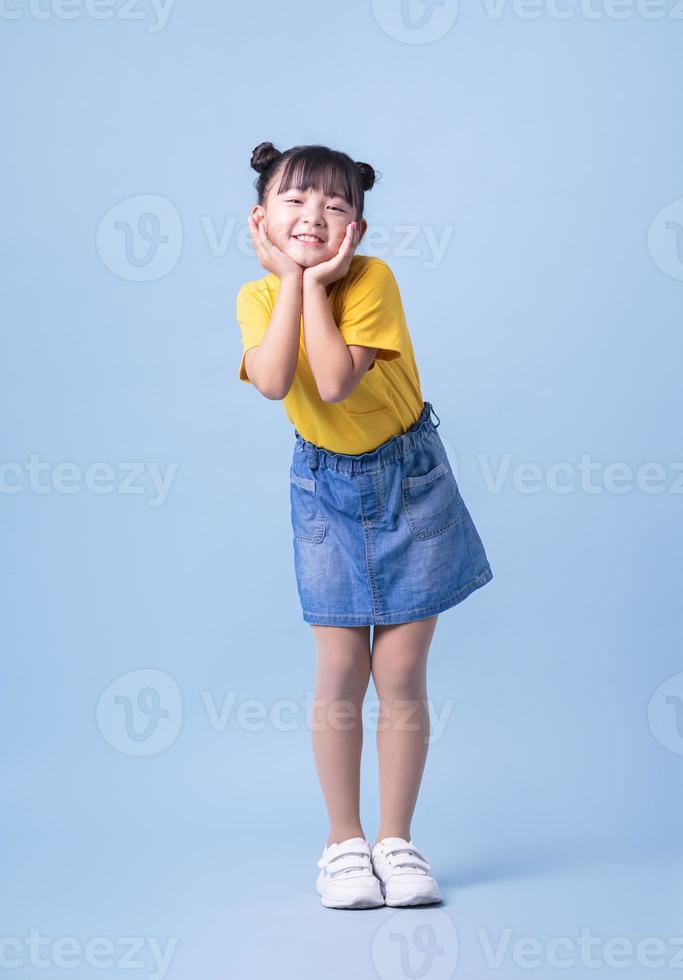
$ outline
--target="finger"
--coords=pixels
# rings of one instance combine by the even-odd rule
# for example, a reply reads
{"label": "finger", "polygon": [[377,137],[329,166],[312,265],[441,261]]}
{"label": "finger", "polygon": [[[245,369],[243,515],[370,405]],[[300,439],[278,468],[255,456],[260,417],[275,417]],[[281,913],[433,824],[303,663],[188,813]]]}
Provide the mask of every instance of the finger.
{"label": "finger", "polygon": [[257,255],[260,260],[266,259],[268,254],[268,241],[266,237],[265,240],[261,230],[261,223],[254,222],[255,227],[252,233],[252,243]]}
{"label": "finger", "polygon": [[249,220],[252,243],[258,254],[260,254],[263,248],[263,246],[260,234],[260,223],[257,223],[255,219],[251,216],[249,216]]}
{"label": "finger", "polygon": [[354,228],[353,223],[347,226],[346,232],[341,244],[339,250],[338,254],[345,254],[348,249],[351,245],[353,241],[354,232]]}
{"label": "finger", "polygon": [[260,244],[264,250],[267,250],[271,244],[266,232],[263,222],[261,221],[258,226],[259,240]]}
{"label": "finger", "polygon": [[347,253],[353,253],[355,250],[358,243],[358,238],[357,225],[350,234],[348,243],[347,248]]}
{"label": "finger", "polygon": [[250,221],[250,232],[251,242],[257,254],[260,254],[261,250],[261,244],[259,239],[257,227],[254,223]]}
{"label": "finger", "polygon": [[265,226],[263,221],[259,223],[259,230],[261,237],[263,243],[265,247],[269,246],[272,244],[268,236]]}

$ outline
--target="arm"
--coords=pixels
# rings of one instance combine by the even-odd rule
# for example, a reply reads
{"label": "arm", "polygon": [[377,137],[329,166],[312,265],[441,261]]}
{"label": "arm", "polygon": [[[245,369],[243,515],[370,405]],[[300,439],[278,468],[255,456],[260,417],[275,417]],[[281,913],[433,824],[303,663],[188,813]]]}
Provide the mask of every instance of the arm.
{"label": "arm", "polygon": [[337,402],[346,399],[357,385],[375,358],[378,349],[355,345],[346,345],[332,315],[325,285],[318,281],[304,276],[303,291],[304,334],[307,354],[320,396],[324,402]]}
{"label": "arm", "polygon": [[[268,323],[263,333],[263,310],[245,312],[245,317],[255,316],[252,326],[258,321],[261,325],[257,344],[244,351],[244,370],[249,380],[266,398],[279,400],[285,397],[291,386],[295,374],[299,353],[302,298],[303,268],[286,255],[270,241],[266,230],[263,209],[256,205],[248,217],[252,241],[259,260],[264,268],[278,277],[280,281],[278,295]],[[238,320],[240,315],[238,297]]]}
{"label": "arm", "polygon": [[259,345],[248,350],[245,355],[245,370],[250,380],[266,398],[283,399],[291,387],[299,355],[300,323],[302,312],[302,275],[295,273],[281,277],[279,291],[271,319],[265,335]]}

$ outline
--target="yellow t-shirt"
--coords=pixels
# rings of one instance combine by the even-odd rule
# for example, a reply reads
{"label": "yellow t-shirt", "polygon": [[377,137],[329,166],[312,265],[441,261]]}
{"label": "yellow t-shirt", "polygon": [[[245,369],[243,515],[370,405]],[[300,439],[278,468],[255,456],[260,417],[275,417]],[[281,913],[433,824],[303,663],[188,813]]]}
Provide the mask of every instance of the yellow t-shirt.
{"label": "yellow t-shirt", "polygon": [[[424,404],[418,371],[397,282],[389,265],[377,256],[353,255],[347,275],[334,283],[328,297],[334,319],[346,344],[379,348],[376,357],[351,394],[341,402],[327,403],[321,399],[306,355],[302,315],[301,322],[299,356],[292,385],[283,402],[287,417],[306,440],[333,452],[356,454],[372,451],[393,436],[404,432],[419,418]],[[236,312],[241,331],[243,349],[238,378],[250,383],[245,369],[244,356],[247,350],[261,343],[271,319],[281,280],[270,272],[263,278],[245,283],[237,295]]]}

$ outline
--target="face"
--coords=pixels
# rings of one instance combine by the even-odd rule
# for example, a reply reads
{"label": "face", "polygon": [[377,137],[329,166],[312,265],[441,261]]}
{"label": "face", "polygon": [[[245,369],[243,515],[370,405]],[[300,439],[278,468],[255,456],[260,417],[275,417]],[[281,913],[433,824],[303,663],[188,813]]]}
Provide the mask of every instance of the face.
{"label": "face", "polygon": [[[267,196],[264,207],[257,205],[251,210],[257,219],[261,216],[265,222],[265,229],[271,241],[281,250],[303,267],[309,267],[333,258],[337,253],[346,233],[348,224],[356,218],[355,211],[341,195],[329,196],[310,188],[305,192],[293,187],[281,194],[274,193],[278,182],[276,178]],[[368,225],[364,218],[357,223],[361,239]]]}

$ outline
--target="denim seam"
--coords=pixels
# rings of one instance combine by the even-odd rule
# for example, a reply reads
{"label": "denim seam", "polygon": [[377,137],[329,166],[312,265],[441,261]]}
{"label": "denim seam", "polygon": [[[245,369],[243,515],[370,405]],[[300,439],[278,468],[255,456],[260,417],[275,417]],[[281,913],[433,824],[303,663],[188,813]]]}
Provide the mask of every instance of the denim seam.
{"label": "denim seam", "polygon": [[376,585],[376,581],[372,556],[372,551],[365,517],[363,512],[362,499],[360,491],[360,486],[358,486],[359,501],[361,517],[361,524],[363,532],[367,571],[373,609],[373,617],[377,617],[377,610],[379,609],[380,599]]}
{"label": "denim seam", "polygon": [[384,497],[383,486],[384,482],[380,475],[379,471],[372,474],[372,481],[376,496],[377,501],[379,505],[379,510],[378,521],[384,522],[386,510]]}

